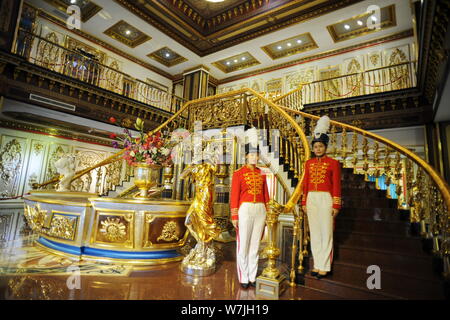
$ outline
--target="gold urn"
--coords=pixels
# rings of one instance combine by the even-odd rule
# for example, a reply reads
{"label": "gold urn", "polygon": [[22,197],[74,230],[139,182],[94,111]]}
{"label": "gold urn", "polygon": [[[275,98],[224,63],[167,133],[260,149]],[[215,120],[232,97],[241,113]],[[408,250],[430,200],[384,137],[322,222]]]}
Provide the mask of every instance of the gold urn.
{"label": "gold urn", "polygon": [[153,165],[145,163],[140,163],[134,166],[134,183],[136,187],[140,190],[138,198],[149,198],[149,189],[153,187],[158,184],[161,165]]}

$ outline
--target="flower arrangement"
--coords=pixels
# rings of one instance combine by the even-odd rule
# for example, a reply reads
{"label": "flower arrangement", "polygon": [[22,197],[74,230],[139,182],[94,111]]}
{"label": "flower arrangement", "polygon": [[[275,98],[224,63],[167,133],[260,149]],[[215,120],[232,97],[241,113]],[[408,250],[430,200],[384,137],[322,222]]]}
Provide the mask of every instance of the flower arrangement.
{"label": "flower arrangement", "polygon": [[[144,133],[144,121],[138,117],[134,125],[139,132],[137,136],[133,137],[129,129],[124,129],[122,135],[118,135],[114,133],[110,134],[111,139],[118,139],[123,142],[123,146],[125,150],[123,157],[129,165],[134,166],[141,163],[145,163],[151,165],[172,166],[172,160],[171,151],[178,141],[178,139],[170,139],[170,135],[163,134],[159,131],[153,134],[148,133]],[[118,141],[113,141],[113,147],[118,148],[120,147]],[[108,120],[112,123],[116,123],[117,121],[113,116]]]}

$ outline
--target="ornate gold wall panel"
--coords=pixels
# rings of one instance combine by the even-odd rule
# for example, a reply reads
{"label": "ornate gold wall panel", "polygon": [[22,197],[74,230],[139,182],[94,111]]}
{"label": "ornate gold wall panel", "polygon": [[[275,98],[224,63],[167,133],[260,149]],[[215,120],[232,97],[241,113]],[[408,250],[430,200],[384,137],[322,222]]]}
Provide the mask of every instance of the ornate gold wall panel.
{"label": "ornate gold wall panel", "polygon": [[102,247],[119,248],[134,248],[134,211],[130,210],[112,210],[102,209],[100,210],[96,210],[94,214],[94,231],[91,237],[90,243],[96,246]]}
{"label": "ornate gold wall panel", "polygon": [[0,197],[4,198],[13,197],[19,192],[22,175],[26,157],[27,145],[27,140],[20,138],[3,135],[1,140],[0,159]]}
{"label": "ornate gold wall panel", "polygon": [[176,212],[159,212],[159,214],[154,212],[145,212],[145,219],[144,236],[142,246],[144,248],[162,248],[172,247],[176,243],[179,247],[183,246],[187,238],[188,232],[184,223],[185,217],[185,213],[181,214]]}
{"label": "ornate gold wall panel", "polygon": [[[85,168],[99,162],[112,154],[116,149],[64,139],[4,128],[0,128],[0,197],[14,197],[30,191],[32,182],[40,183],[50,180],[53,176],[58,175],[53,163],[64,155],[73,153],[77,156],[76,171]],[[120,183],[123,178],[123,162],[118,162],[102,170],[93,171],[71,185],[74,191],[99,192],[103,193]],[[54,188],[54,185],[48,187]]]}
{"label": "ornate gold wall panel", "polygon": [[79,214],[76,214],[72,212],[61,212],[52,210],[49,221],[49,226],[44,233],[48,236],[61,239],[73,241],[77,233],[78,229]]}

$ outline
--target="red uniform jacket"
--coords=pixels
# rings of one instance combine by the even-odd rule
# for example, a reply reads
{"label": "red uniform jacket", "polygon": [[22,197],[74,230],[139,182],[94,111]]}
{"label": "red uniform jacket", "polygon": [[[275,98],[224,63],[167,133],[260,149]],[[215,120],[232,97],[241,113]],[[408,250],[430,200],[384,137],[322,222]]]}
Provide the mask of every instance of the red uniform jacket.
{"label": "red uniform jacket", "polygon": [[333,208],[337,209],[341,209],[341,173],[340,164],[338,161],[323,155],[323,158],[313,158],[308,160],[305,165],[305,174],[303,182],[302,206],[306,205],[307,196],[309,191],[323,191],[328,192],[331,194],[333,201]]}
{"label": "red uniform jacket", "polygon": [[267,183],[265,175],[261,175],[261,169],[255,167],[255,169],[251,169],[246,165],[234,172],[232,179],[230,202],[231,216],[233,220],[238,220],[238,209],[243,202],[247,202],[258,203],[256,202],[264,203],[266,206],[269,201],[269,196]]}

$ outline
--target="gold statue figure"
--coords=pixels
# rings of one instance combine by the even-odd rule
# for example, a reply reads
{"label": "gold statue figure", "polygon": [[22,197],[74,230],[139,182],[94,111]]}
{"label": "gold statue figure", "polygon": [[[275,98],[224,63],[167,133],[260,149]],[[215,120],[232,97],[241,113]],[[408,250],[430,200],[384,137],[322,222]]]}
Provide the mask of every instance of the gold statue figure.
{"label": "gold statue figure", "polygon": [[221,230],[216,224],[213,219],[213,211],[214,181],[217,168],[210,156],[209,144],[204,153],[207,159],[194,159],[194,163],[186,168],[182,173],[180,178],[185,179],[189,176],[195,184],[195,195],[192,203],[187,213],[185,224],[188,229],[197,242],[196,246],[189,253],[182,262],[182,269],[185,273],[205,276],[215,272],[215,254],[212,245],[212,240],[220,234]]}

